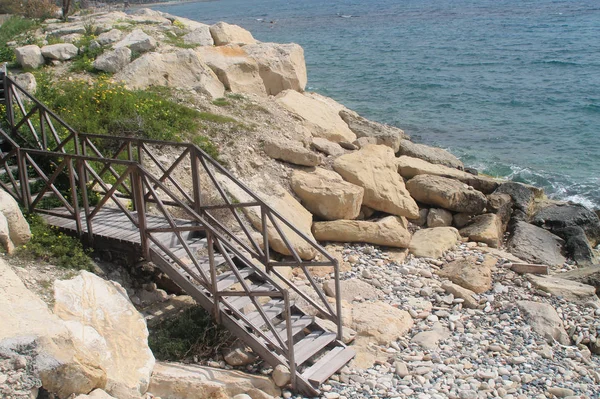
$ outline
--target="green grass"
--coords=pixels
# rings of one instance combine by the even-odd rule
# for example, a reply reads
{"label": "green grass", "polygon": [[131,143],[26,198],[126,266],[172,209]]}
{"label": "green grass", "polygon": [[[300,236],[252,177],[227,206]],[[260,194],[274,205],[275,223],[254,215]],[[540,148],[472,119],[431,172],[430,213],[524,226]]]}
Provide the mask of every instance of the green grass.
{"label": "green grass", "polygon": [[90,34],[86,35],[82,38],[75,44],[78,48],[83,49],[73,60],[70,67],[70,72],[96,72],[93,66],[93,62],[99,55],[103,53],[103,47],[91,48],[90,45],[95,38],[94,34]]}
{"label": "green grass", "polygon": [[211,157],[223,165],[223,161],[219,157],[219,151],[217,146],[207,137],[203,135],[197,135],[192,138],[192,142],[199,147]]}
{"label": "green grass", "polygon": [[225,98],[218,98],[212,101],[213,106],[214,105],[222,107],[226,106],[230,106],[232,104]]}
{"label": "green grass", "polygon": [[239,123],[236,119],[226,116],[216,114],[208,112],[200,112],[199,115],[200,119],[204,121],[209,122],[220,124],[233,123]]}
{"label": "green grass", "polygon": [[0,62],[5,62],[14,63],[16,60],[13,49],[6,45],[7,42],[15,40],[16,37],[39,26],[38,22],[33,20],[24,18],[17,16],[13,16],[4,22],[0,27]]}
{"label": "green grass", "polygon": [[45,74],[39,74],[37,97],[48,106],[64,118],[66,122],[80,132],[99,134],[133,136],[160,140],[179,141],[198,130],[203,117],[200,112],[169,100],[163,90],[127,90],[123,85],[110,83],[107,77],[101,77],[93,84],[80,80],[52,82]]}
{"label": "green grass", "polygon": [[220,348],[228,345],[232,339],[231,333],[214,323],[210,316],[205,310],[198,306],[182,312],[178,317],[164,322],[150,330],[148,342],[155,357],[162,361],[178,361],[195,356],[213,356],[219,353]]}
{"label": "green grass", "polygon": [[68,269],[83,270],[91,271],[93,268],[93,264],[89,255],[90,251],[83,248],[81,242],[76,238],[69,236],[46,224],[44,220],[37,214],[28,214],[27,219],[31,228],[32,238],[28,243],[18,248],[17,252],[17,256],[27,259],[34,260],[42,260],[60,267]]}

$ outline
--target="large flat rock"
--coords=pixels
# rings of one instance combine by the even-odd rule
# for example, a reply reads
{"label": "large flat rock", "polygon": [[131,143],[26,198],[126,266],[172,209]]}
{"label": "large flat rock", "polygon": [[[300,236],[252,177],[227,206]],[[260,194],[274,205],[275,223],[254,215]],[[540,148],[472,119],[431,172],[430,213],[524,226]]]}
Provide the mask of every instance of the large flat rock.
{"label": "large flat rock", "polygon": [[421,159],[434,164],[438,164],[462,170],[464,167],[463,163],[455,156],[446,150],[440,148],[428,146],[427,145],[414,143],[408,140],[402,140],[400,143],[399,154]]}
{"label": "large flat rock", "polygon": [[492,286],[492,269],[496,261],[494,258],[487,258],[484,262],[478,263],[476,256],[467,258],[456,260],[445,265],[443,269],[438,272],[441,277],[445,278],[462,287],[479,294],[488,291]]}
{"label": "large flat rock", "polygon": [[412,197],[416,200],[425,204],[432,205],[456,212],[472,214],[480,214],[485,208],[487,203],[487,199],[484,194],[459,181],[439,176],[431,175],[418,175],[406,182],[406,187]]}
{"label": "large flat rock", "polygon": [[346,181],[360,186],[365,189],[363,204],[373,209],[396,215],[415,219],[419,217],[419,210],[416,203],[405,188],[403,180],[398,174],[393,150],[386,146],[380,145],[368,145],[355,152],[338,157],[334,162],[334,170],[340,174]]}
{"label": "large flat rock", "polygon": [[596,290],[593,286],[555,276],[539,276],[530,274],[526,276],[532,284],[537,288],[553,295],[562,297],[568,300],[579,301],[584,301],[592,299],[596,301],[598,299],[595,294]]}
{"label": "large flat rock", "polygon": [[509,252],[523,260],[533,263],[539,263],[551,266],[562,266],[566,260],[561,251],[564,241],[559,237],[543,229],[523,221],[515,222],[512,234],[506,245]]}
{"label": "large flat rock", "polygon": [[322,241],[353,242],[359,242],[401,248],[406,248],[410,245],[411,239],[411,235],[407,228],[407,222],[405,218],[394,216],[388,216],[376,222],[355,220],[341,220],[325,222],[315,222],[313,225],[313,234],[317,240]]}
{"label": "large flat rock", "polygon": [[600,219],[596,213],[578,204],[566,203],[568,204],[558,204],[549,206],[542,209],[535,214],[531,222],[536,225],[547,229],[558,235],[561,229],[577,226],[582,228],[591,244],[594,247],[600,243]]}
{"label": "large flat rock", "polygon": [[549,343],[553,343],[555,339],[562,345],[570,345],[570,339],[564,328],[563,322],[554,308],[550,304],[530,301],[518,301],[517,305],[528,324],[530,324],[533,330],[546,339]]}
{"label": "large flat rock", "polygon": [[438,258],[442,256],[444,252],[453,248],[460,239],[460,235],[457,229],[453,227],[434,227],[436,228],[421,229],[413,234],[409,248],[409,251],[416,257],[421,257]]}

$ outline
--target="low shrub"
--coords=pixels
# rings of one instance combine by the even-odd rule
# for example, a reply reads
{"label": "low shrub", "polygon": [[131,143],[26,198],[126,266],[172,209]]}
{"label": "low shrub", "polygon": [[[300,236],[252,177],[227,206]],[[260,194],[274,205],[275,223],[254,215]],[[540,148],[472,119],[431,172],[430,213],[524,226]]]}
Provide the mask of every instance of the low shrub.
{"label": "low shrub", "polygon": [[32,236],[31,241],[17,249],[17,256],[32,260],[43,260],[56,266],[71,269],[91,271],[93,266],[92,260],[89,256],[90,250],[84,249],[80,241],[76,238],[69,236],[50,226],[37,214],[29,214],[26,217],[30,225]]}
{"label": "low shrub", "polygon": [[203,357],[216,355],[222,347],[226,347],[233,340],[230,332],[215,324],[210,315],[200,306],[188,309],[175,318],[164,322],[151,329],[148,341],[150,348],[157,359],[163,361],[173,361],[182,360],[196,356]]}
{"label": "low shrub", "polygon": [[16,61],[15,56],[14,49],[6,45],[6,43],[14,40],[20,35],[37,27],[40,24],[36,21],[18,16],[12,16],[3,23],[0,27],[0,62],[7,62],[12,63]]}

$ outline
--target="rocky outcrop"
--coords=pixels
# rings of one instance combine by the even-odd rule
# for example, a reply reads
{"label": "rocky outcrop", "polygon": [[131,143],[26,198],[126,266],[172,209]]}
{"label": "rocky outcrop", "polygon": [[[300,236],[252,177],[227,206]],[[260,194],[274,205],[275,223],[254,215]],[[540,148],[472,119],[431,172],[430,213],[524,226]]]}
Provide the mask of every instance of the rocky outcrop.
{"label": "rocky outcrop", "polygon": [[384,145],[391,147],[395,154],[400,149],[400,141],[407,138],[403,130],[395,127],[371,121],[349,110],[342,110],[339,114],[342,119],[346,122],[351,130],[356,134],[357,138],[367,137],[375,139],[375,144]]}
{"label": "rocky outcrop", "polygon": [[410,244],[409,251],[416,257],[421,257],[438,258],[442,256],[444,252],[454,247],[460,239],[459,231],[453,227],[438,227],[419,230],[413,234]]}
{"label": "rocky outcrop", "polygon": [[59,44],[48,45],[41,48],[41,52],[44,57],[48,59],[54,60],[63,61],[69,60],[75,57],[78,53],[78,48],[74,45],[70,43],[57,43]]}
{"label": "rocky outcrop", "polygon": [[265,399],[280,396],[281,392],[270,378],[265,376],[245,374],[239,371],[226,370],[187,364],[158,362],[155,366],[148,392],[157,397],[173,399],[202,399],[206,398],[217,399],[228,399],[241,394],[246,394],[252,398],[258,398]]}
{"label": "rocky outcrop", "polygon": [[[13,76],[14,81],[21,87],[28,92],[32,94],[35,94],[37,90],[37,82],[35,76],[29,72],[24,73]],[[28,99],[21,99],[26,101]]]}
{"label": "rocky outcrop", "polygon": [[326,220],[351,219],[355,219],[358,215],[360,211],[364,193],[364,188],[345,181],[337,173],[320,168],[317,168],[314,173],[309,173],[301,171],[295,171],[292,175],[290,183],[293,191],[302,201],[305,207],[315,215]]}
{"label": "rocky outcrop", "polygon": [[4,261],[0,260],[0,316],[2,323],[0,330],[0,352],[15,350],[19,347],[28,347],[33,349],[34,356],[29,367],[34,370],[44,389],[62,398],[74,394],[85,394],[96,388],[104,388],[106,384],[106,371],[99,363],[97,358],[85,348],[79,346],[63,322],[55,315],[51,313],[45,303],[25,287],[23,283]]}
{"label": "rocky outcrop", "polygon": [[507,243],[507,248],[510,253],[522,259],[532,263],[539,263],[551,266],[562,266],[566,260],[562,254],[561,249],[564,242],[560,237],[556,236],[545,230],[525,222],[520,221],[515,224],[512,234]]}
{"label": "rocky outcrop", "polygon": [[444,227],[452,225],[453,217],[452,213],[444,209],[436,208],[430,208],[427,214],[427,227],[433,228],[434,227]]}
{"label": "rocky outcrop", "polygon": [[467,226],[461,229],[460,232],[461,236],[468,237],[470,241],[482,242],[494,248],[497,248],[501,246],[503,237],[502,223],[499,217],[495,214],[489,214],[479,215],[474,217]]}
{"label": "rocky outcrop", "polygon": [[269,95],[276,95],[285,90],[292,90],[303,92],[307,83],[307,74],[303,48],[297,44],[293,43],[286,44],[270,43],[257,43],[244,46],[244,50],[259,64],[259,72],[263,82],[264,88]]}
{"label": "rocky outcrop", "polygon": [[531,223],[549,230],[556,235],[561,228],[577,226],[584,230],[587,237],[593,247],[600,244],[600,218],[593,212],[581,205],[569,203],[567,204],[558,204],[546,207],[537,212],[532,219]]}
{"label": "rocky outcrop", "polygon": [[16,60],[20,64],[22,68],[27,69],[36,69],[45,64],[45,60],[40,48],[36,45],[27,45],[15,49]]}
{"label": "rocky outcrop", "polygon": [[403,336],[409,331],[413,324],[413,320],[408,312],[401,310],[383,302],[366,302],[352,305],[352,323],[350,327],[357,332],[359,336],[368,337],[374,341],[381,345],[389,345],[390,342],[394,341]]}
{"label": "rocky outcrop", "polygon": [[315,222],[313,225],[313,234],[317,240],[322,241],[355,242],[360,242],[393,247],[406,248],[410,245],[411,239],[411,235],[407,228],[407,223],[405,218],[394,216],[388,216],[376,222],[364,221],[340,220],[328,222]]}
{"label": "rocky outcrop", "polygon": [[110,31],[102,33],[96,38],[96,40],[99,44],[103,46],[120,41],[122,39],[123,33],[121,30],[117,29],[111,29]]}
{"label": "rocky outcrop", "polygon": [[438,164],[462,170],[464,169],[463,163],[453,155],[447,151],[440,148],[428,146],[427,145],[414,143],[408,140],[402,140],[400,143],[400,148],[398,152],[399,155],[403,155],[424,160],[433,164]]}
{"label": "rocky outcrop", "polygon": [[487,202],[485,195],[461,182],[443,177],[431,175],[418,175],[407,182],[406,187],[412,197],[416,200],[423,203],[431,205],[438,206],[451,211],[473,214],[479,214],[485,209]]}
{"label": "rocky outcrop", "polygon": [[396,171],[395,157],[392,150],[388,147],[380,145],[369,145],[356,152],[338,157],[334,162],[334,170],[340,174],[344,179],[365,189],[363,204],[373,209],[399,216],[403,216],[411,218],[419,218],[418,206],[408,193],[401,178]]}
{"label": "rocky outcrop", "polygon": [[285,90],[278,95],[276,100],[278,104],[301,119],[314,137],[321,137],[337,143],[342,142],[352,143],[356,138],[355,134],[350,130],[345,122],[340,118],[336,109],[325,103],[314,98],[305,95],[294,90]]}
{"label": "rocky outcrop", "polygon": [[314,137],[311,144],[311,147],[318,151],[325,153],[326,155],[330,155],[336,157],[345,154],[344,150],[339,144],[335,143],[323,138]]}
{"label": "rocky outcrop", "polygon": [[31,238],[31,232],[28,224],[22,213],[16,200],[9,194],[3,190],[0,190],[0,211],[5,217],[7,221],[10,239],[15,246],[19,246],[28,242]]}
{"label": "rocky outcrop", "polygon": [[530,282],[537,288],[558,297],[561,297],[570,301],[585,302],[590,300],[597,301],[598,299],[595,293],[595,287],[575,281],[565,279],[555,276],[539,276],[528,273],[527,277]]}
{"label": "rocky outcrop", "polygon": [[514,202],[513,209],[513,218],[516,220],[526,221],[531,213],[533,208],[533,204],[535,199],[535,193],[530,186],[521,183],[513,182],[505,182],[493,193],[498,194],[509,194]]}
{"label": "rocky outcrop", "polygon": [[578,265],[587,265],[597,263],[597,259],[583,228],[576,226],[571,226],[555,230],[556,234],[565,239],[564,250],[570,258],[577,262]]}
{"label": "rocky outcrop", "polygon": [[211,34],[209,25],[203,24],[198,23],[190,32],[186,34],[182,37],[185,44],[203,46],[214,46],[214,41]]}
{"label": "rocky outcrop", "polygon": [[563,322],[555,310],[550,304],[530,301],[518,301],[517,305],[528,324],[531,325],[532,329],[543,337],[551,344],[556,340],[563,345],[570,345],[570,338],[564,328]]}
{"label": "rocky outcrop", "polygon": [[153,86],[162,86],[192,89],[211,98],[223,97],[226,89],[214,73],[200,58],[198,54],[190,49],[165,54],[153,53],[148,53],[133,61],[112,78],[116,81],[125,83],[130,89],[143,89]]}
{"label": "rocky outcrop", "polygon": [[136,310],[130,301],[124,289],[116,283],[106,281],[93,274],[84,271],[78,276],[70,280],[56,281],[54,294],[55,300],[54,313],[62,319],[79,344],[95,355],[106,372],[107,378],[105,390],[110,394],[122,399],[136,399],[146,392],[154,364],[154,357],[148,346],[148,332],[144,319]]}
{"label": "rocky outcrop", "polygon": [[479,294],[488,291],[492,286],[492,268],[495,263],[494,258],[488,258],[483,262],[477,262],[477,258],[473,257],[469,257],[461,260],[456,260],[445,265],[443,269],[438,272],[440,277],[447,278],[455,284]]}
{"label": "rocky outcrop", "polygon": [[418,175],[426,174],[450,178],[458,180],[466,184],[485,194],[489,194],[498,188],[499,184],[497,180],[483,176],[475,175],[453,168],[442,165],[430,163],[422,159],[406,156],[401,156],[397,159],[398,171],[404,178],[410,179]]}
{"label": "rocky outcrop", "polygon": [[209,27],[215,45],[218,46],[229,44],[245,45],[257,43],[250,32],[236,25],[232,25],[224,22],[219,22]]}
{"label": "rocky outcrop", "polygon": [[140,29],[135,29],[121,40],[115,44],[114,44],[113,48],[116,49],[124,47],[128,47],[132,51],[136,52],[141,53],[152,51],[157,48],[157,43],[155,39],[144,32]]}
{"label": "rocky outcrop", "polygon": [[321,163],[321,159],[317,154],[304,147],[301,142],[286,140],[267,139],[264,143],[264,150],[267,155],[272,158],[277,159],[298,165],[307,166],[315,166]]}
{"label": "rocky outcrop", "polygon": [[501,193],[494,193],[487,196],[488,200],[487,204],[487,208],[488,212],[496,214],[500,220],[502,232],[506,231],[509,222],[512,215],[513,202],[511,196],[507,194]]}
{"label": "rocky outcrop", "polygon": [[93,67],[98,70],[111,73],[116,73],[120,71],[130,63],[132,53],[130,49],[126,47],[122,47],[115,50],[106,52],[99,56],[93,63]]}
{"label": "rocky outcrop", "polygon": [[600,293],[600,265],[593,265],[591,266],[578,268],[565,273],[560,274],[560,277],[566,279],[595,287],[597,294]]}
{"label": "rocky outcrop", "polygon": [[266,96],[266,93],[261,76],[259,74],[259,68],[257,63],[253,58],[249,57],[245,50],[236,45],[229,45],[218,47],[200,47],[195,50],[200,54],[202,61],[206,63],[215,73],[227,90],[236,93],[242,93],[255,94],[261,96]]}

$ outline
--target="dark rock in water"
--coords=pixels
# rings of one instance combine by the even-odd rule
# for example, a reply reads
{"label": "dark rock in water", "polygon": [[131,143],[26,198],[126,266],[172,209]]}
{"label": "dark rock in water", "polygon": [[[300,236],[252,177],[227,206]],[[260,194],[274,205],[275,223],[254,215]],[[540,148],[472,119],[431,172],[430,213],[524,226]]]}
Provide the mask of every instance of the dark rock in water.
{"label": "dark rock in water", "polygon": [[527,186],[523,184],[515,182],[508,182],[503,184],[495,190],[493,194],[509,194],[514,202],[512,219],[522,221],[527,220],[528,215],[531,213],[532,207],[535,197],[534,192]]}
{"label": "dark rock in water", "polygon": [[593,250],[587,238],[584,230],[578,226],[571,226],[566,228],[558,229],[554,232],[565,240],[565,244],[564,248],[567,254],[580,265],[585,264],[593,264],[596,260]]}
{"label": "dark rock in water", "polygon": [[541,228],[522,221],[518,221],[514,224],[512,234],[507,243],[507,248],[509,252],[518,257],[529,262],[543,264],[551,266],[561,266],[566,260],[562,254],[563,239]]}
{"label": "dark rock in water", "polygon": [[580,268],[561,274],[560,277],[566,279],[573,281],[579,282],[584,284],[594,286],[596,289],[596,293],[600,295],[600,265],[593,265],[586,267]]}
{"label": "dark rock in water", "polygon": [[464,171],[468,173],[476,176],[479,175],[477,169],[469,167],[465,167],[464,170]]}
{"label": "dark rock in water", "polygon": [[593,248],[600,243],[600,219],[597,214],[578,204],[568,203],[564,204],[553,205],[542,209],[536,213],[531,222],[536,225],[543,227],[553,232],[566,227],[577,226],[581,227],[584,231]]}

